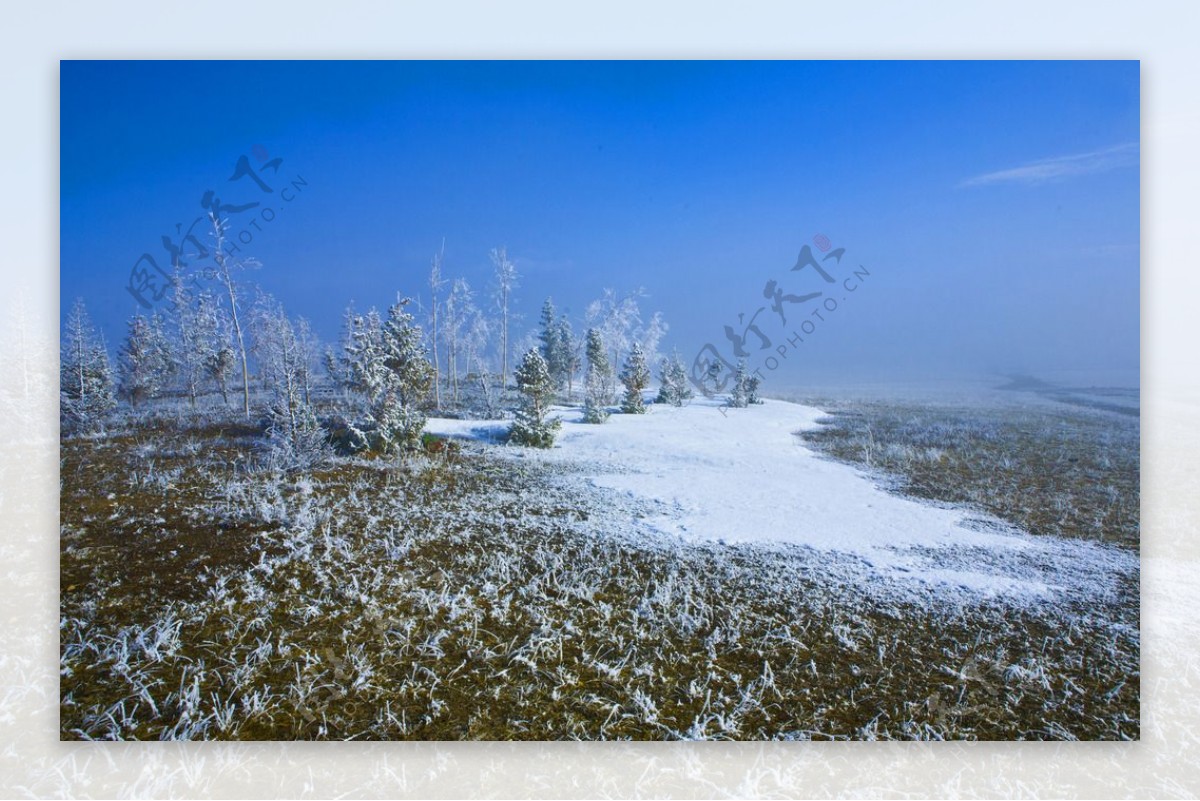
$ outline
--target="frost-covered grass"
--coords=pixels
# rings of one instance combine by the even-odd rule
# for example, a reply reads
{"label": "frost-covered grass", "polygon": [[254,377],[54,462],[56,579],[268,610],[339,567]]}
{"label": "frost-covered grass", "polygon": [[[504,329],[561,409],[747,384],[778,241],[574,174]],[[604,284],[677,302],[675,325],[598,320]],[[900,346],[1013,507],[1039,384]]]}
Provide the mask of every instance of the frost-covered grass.
{"label": "frost-covered grass", "polygon": [[665,513],[651,500],[586,484],[572,462],[511,458],[479,445],[393,461],[340,459],[307,475],[284,475],[258,468],[256,433],[242,425],[209,421],[201,428],[162,425],[62,443],[61,733],[64,738],[414,738],[883,739],[1137,738],[1139,731],[1136,581],[1117,581],[1107,602],[1068,595],[1041,606],[995,598],[906,600],[905,593],[862,593],[855,556],[793,544],[690,542],[663,536],[641,523]]}
{"label": "frost-covered grass", "polygon": [[828,455],[873,469],[903,494],[981,508],[1032,533],[1070,537],[1138,549],[1140,542],[1139,420],[1136,414],[1115,413],[1106,407],[1091,408],[1072,399],[1072,405],[1032,401],[1021,405],[979,405],[912,403],[815,401],[832,413],[821,428],[803,433],[804,442]]}

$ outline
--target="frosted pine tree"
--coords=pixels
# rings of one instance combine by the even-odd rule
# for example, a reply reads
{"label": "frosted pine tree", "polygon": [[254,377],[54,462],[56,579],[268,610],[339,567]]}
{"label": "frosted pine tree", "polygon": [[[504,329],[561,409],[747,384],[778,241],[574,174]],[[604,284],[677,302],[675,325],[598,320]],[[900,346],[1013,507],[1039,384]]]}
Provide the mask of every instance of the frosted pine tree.
{"label": "frosted pine tree", "polygon": [[622,413],[641,414],[646,412],[642,391],[649,385],[651,375],[641,345],[635,342],[632,347],[621,372],[620,379],[625,388],[624,397],[621,406]]}
{"label": "frosted pine tree", "polygon": [[659,376],[660,386],[654,403],[681,406],[682,402],[675,391],[675,387],[672,378],[672,361],[664,356],[659,363]]}
{"label": "frosted pine tree", "polygon": [[[711,398],[721,386],[720,382],[722,370],[722,365],[720,361],[714,359],[709,362],[704,375],[699,385],[702,391],[707,397]],[[712,385],[711,390],[709,386],[710,381]]]}
{"label": "frosted pine tree", "polygon": [[82,299],[77,299],[66,318],[60,362],[60,421],[64,432],[88,432],[101,428],[105,419],[115,406],[113,378],[107,352],[92,326]]}
{"label": "frosted pine tree", "polygon": [[404,311],[410,300],[403,299],[389,309],[389,316],[382,329],[382,344],[384,364],[387,369],[399,401],[407,406],[415,407],[421,403],[429,393],[432,382],[432,367],[425,348],[420,327],[414,324],[412,315]]}
{"label": "frosted pine tree", "polygon": [[176,350],[174,360],[178,367],[178,374],[184,391],[188,397],[191,405],[194,409],[208,372],[218,346],[219,324],[215,297],[205,290],[193,298],[184,283],[184,276],[178,272],[174,279],[174,317]]}
{"label": "frosted pine tree", "polygon": [[161,376],[161,386],[160,395],[172,388],[179,373],[179,364],[177,350],[173,343],[167,319],[160,312],[156,311],[149,317],[149,322],[151,334],[150,345],[155,362]]}
{"label": "frosted pine tree", "polygon": [[433,368],[426,355],[420,328],[413,324],[413,316],[404,310],[410,301],[406,298],[390,308],[388,320],[384,323],[373,309],[364,318],[357,318],[347,356],[351,386],[367,399],[370,424],[365,430],[354,426],[351,431],[360,444],[384,452],[416,448],[426,418],[420,408],[432,386]]}
{"label": "frosted pine tree", "polygon": [[228,384],[236,365],[236,352],[233,346],[231,323],[217,296],[205,290],[201,295],[201,300],[198,306],[198,325],[200,329],[200,337],[208,340],[208,345],[204,346],[205,358],[202,366],[204,377],[213,383],[221,395],[225,406],[229,406]]}
{"label": "frosted pine tree", "polygon": [[236,353],[230,344],[220,344],[214,351],[206,363],[207,376],[216,384],[225,405],[229,407],[228,383],[236,365]]}
{"label": "frosted pine tree", "polygon": [[763,403],[763,400],[759,397],[758,392],[761,385],[761,378],[756,375],[748,375],[746,381],[746,393],[748,405],[758,405]]}
{"label": "frosted pine tree", "polygon": [[[380,374],[382,358],[381,353],[382,320],[377,310],[371,309],[364,315],[356,315],[348,320],[349,329],[344,341],[344,354],[342,358],[345,386],[354,396],[363,400],[368,407],[385,392],[384,382]],[[371,430],[375,424],[368,411],[368,421],[361,425],[353,421],[346,423],[350,436],[350,446],[354,451],[371,448]]]}
{"label": "frosted pine tree", "polygon": [[546,362],[537,348],[531,348],[525,354],[515,373],[515,381],[522,398],[521,406],[516,415],[516,419],[509,432],[510,441],[516,444],[542,448],[551,448],[562,421],[557,419],[546,421],[546,414],[556,389]]}
{"label": "frosted pine tree", "polygon": [[326,345],[321,355],[321,365],[325,372],[326,376],[334,387],[339,387],[343,386],[342,371],[342,366],[337,354],[332,345]]}
{"label": "frosted pine tree", "polygon": [[735,408],[745,408],[748,404],[748,376],[744,359],[738,361],[733,378],[733,387],[728,402],[728,406]]}
{"label": "frosted pine tree", "polygon": [[607,357],[603,340],[599,331],[594,328],[588,330],[586,337],[586,349],[587,363],[585,379],[584,423],[603,423],[608,417],[607,407],[612,397],[612,370]]}
{"label": "frosted pine tree", "polygon": [[431,389],[433,370],[424,347],[422,331],[413,322],[413,317],[404,310],[409,302],[406,298],[390,308],[388,319],[383,326],[381,340],[383,362],[387,378],[387,390],[374,407],[382,452],[417,448],[427,418],[419,408]]}
{"label": "frosted pine tree", "polygon": [[327,376],[332,383],[345,394],[353,389],[349,355],[352,349],[356,322],[362,319],[356,313],[351,303],[344,310],[339,342],[336,349],[332,346],[327,347],[322,357],[322,364]]}
{"label": "frosted pine tree", "polygon": [[538,338],[540,343],[539,350],[546,364],[555,391],[561,390],[566,383],[567,359],[561,337],[561,330],[552,299],[548,297],[544,303],[542,308]]}
{"label": "frosted pine tree", "polygon": [[564,315],[559,318],[557,325],[557,335],[562,364],[562,376],[566,384],[568,402],[572,399],[574,378],[582,368],[583,362],[582,343],[576,335],[568,318]]}
{"label": "frosted pine tree", "polygon": [[660,363],[660,390],[656,402],[668,404],[679,407],[694,397],[694,391],[690,385],[684,364],[676,352],[669,358],[664,357]]}
{"label": "frosted pine tree", "polygon": [[326,454],[326,438],[308,398],[307,382],[312,356],[309,344],[304,341],[305,330],[292,324],[279,304],[268,296],[258,301],[251,319],[254,336],[254,351],[262,380],[270,394],[268,437],[274,456],[282,462],[281,466],[289,469],[309,467],[323,460]]}
{"label": "frosted pine tree", "polygon": [[147,318],[139,313],[128,321],[128,333],[120,350],[118,364],[119,394],[135,408],[161,394],[172,375],[172,364],[161,322],[157,315]]}

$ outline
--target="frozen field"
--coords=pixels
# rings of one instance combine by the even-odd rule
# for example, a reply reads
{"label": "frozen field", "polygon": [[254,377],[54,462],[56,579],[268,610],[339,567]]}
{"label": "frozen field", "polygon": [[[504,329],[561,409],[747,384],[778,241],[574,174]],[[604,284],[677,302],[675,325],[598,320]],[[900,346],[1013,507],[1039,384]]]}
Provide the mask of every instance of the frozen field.
{"label": "frozen field", "polygon": [[[855,574],[863,591],[967,599],[972,596],[1030,600],[1084,594],[1098,599],[1107,595],[1116,578],[1137,575],[1137,554],[1085,541],[1032,536],[986,513],[901,496],[885,489],[873,478],[853,466],[828,460],[804,445],[796,433],[814,430],[825,413],[814,407],[774,400],[746,409],[722,409],[717,402],[700,399],[681,409],[656,405],[647,415],[614,415],[604,426],[584,425],[577,409],[558,410],[565,426],[555,449],[546,453],[522,449],[500,449],[512,457],[587,464],[587,472],[570,480],[613,490],[653,503],[654,512],[634,522],[640,527],[685,540],[796,546],[841,554],[837,569]],[[487,441],[498,437],[506,423],[434,419],[427,428],[442,435]]]}
{"label": "frozen field", "polygon": [[[62,737],[71,739],[1127,739],[1140,736],[1137,549],[1016,529],[970,503],[954,505],[900,495],[888,473],[831,460],[804,440],[832,428],[812,406],[775,401],[734,411],[697,401],[680,409],[655,404],[646,415],[613,414],[604,425],[583,425],[572,407],[554,411],[564,420],[559,442],[549,452],[499,444],[508,421],[431,420],[428,447],[393,459],[337,457],[307,471],[281,472],[264,458],[260,430],[232,420],[161,417],[96,436],[63,439],[62,452],[60,652]],[[965,433],[1017,458],[1055,427],[1012,440],[996,409],[970,408]],[[899,429],[880,428],[876,448],[928,459]],[[945,453],[970,461],[993,454],[958,448],[950,436]],[[1029,502],[1053,510],[1058,495],[1030,489]]]}

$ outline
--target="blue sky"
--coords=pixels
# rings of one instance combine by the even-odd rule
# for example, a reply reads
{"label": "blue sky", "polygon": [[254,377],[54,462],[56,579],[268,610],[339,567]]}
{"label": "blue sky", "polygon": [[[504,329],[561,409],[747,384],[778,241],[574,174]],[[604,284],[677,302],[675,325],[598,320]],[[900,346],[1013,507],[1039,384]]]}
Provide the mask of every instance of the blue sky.
{"label": "blue sky", "polygon": [[[665,344],[688,357],[707,341],[727,350],[723,328],[764,305],[763,286],[771,278],[793,293],[828,290],[839,302],[777,378],[801,386],[811,376],[931,375],[951,370],[1052,372],[1117,370],[1137,376],[1139,341],[1139,64],[1126,62],[65,62],[61,66],[61,298],[64,309],[80,295],[114,347],[138,304],[126,290],[130,270],[143,252],[167,263],[160,240],[203,213],[200,197],[211,188],[227,203],[262,202],[262,207],[232,215],[235,230],[253,235],[243,251],[263,264],[248,277],[333,340],[346,304],[386,306],[397,294],[423,295],[430,256],[446,241],[445,271],[484,291],[490,282],[489,248],[506,244],[522,276],[516,303],[531,327],[547,294],[576,317],[604,288],[645,289],[644,311],[661,310],[672,327]],[[846,250],[832,290],[811,270],[790,272],[800,250],[819,233]],[[228,181],[242,154],[274,191],[268,197],[247,178]],[[758,318],[775,346],[788,334],[769,308]],[[852,297],[839,283],[860,263],[871,273]],[[273,221],[249,225],[263,207],[278,210]],[[284,203],[279,191],[298,178],[303,182]]]}

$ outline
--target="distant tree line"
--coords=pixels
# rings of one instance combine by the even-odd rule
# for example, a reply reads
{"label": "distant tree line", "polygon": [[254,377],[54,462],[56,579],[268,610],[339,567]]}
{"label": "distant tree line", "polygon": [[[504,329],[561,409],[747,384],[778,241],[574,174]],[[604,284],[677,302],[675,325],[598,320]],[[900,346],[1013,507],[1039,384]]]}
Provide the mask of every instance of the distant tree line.
{"label": "distant tree line", "polygon": [[[658,403],[682,406],[694,396],[679,354],[663,357],[657,351],[668,326],[657,312],[644,322],[639,306],[641,291],[622,295],[610,290],[585,308],[585,335],[578,337],[570,320],[546,297],[536,329],[514,346],[515,292],[520,282],[517,268],[503,247],[490,251],[494,280],[489,311],[482,309],[467,279],[444,276],[444,247],[432,258],[425,326],[417,322],[413,300],[401,297],[384,313],[346,308],[339,343],[322,345],[306,319],[290,317],[277,300],[244,281],[243,271],[255,263],[232,259],[222,247],[227,223],[213,217],[216,269],[209,272],[219,290],[192,291],[183,272],[174,275],[171,310],[131,316],[113,366],[107,347],[88,318],[83,301],[77,299],[64,322],[61,358],[61,422],[65,435],[101,430],[122,401],[135,417],[154,407],[196,411],[204,398],[208,407],[234,409],[236,391],[240,415],[261,425],[270,448],[289,466],[311,465],[336,448],[348,452],[394,453],[419,448],[428,414],[485,417],[513,414],[510,441],[534,447],[551,447],[561,424],[549,415],[553,403],[581,404],[586,423],[602,423],[614,411],[645,414],[652,362],[658,364]],[[743,364],[728,403],[743,406],[756,401],[757,378],[745,376]]]}

